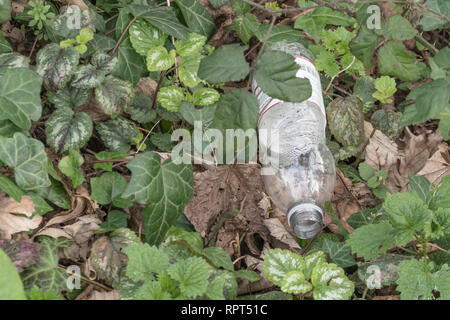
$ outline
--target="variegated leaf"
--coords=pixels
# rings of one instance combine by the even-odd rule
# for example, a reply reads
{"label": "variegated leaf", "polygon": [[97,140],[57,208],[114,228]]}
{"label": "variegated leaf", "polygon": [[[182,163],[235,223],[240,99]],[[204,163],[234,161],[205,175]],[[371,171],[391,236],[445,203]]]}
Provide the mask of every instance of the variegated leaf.
{"label": "variegated leaf", "polygon": [[315,266],[312,273],[311,280],[314,287],[313,294],[315,300],[346,300],[350,299],[355,289],[353,282],[348,279],[343,269],[334,264],[323,263]]}
{"label": "variegated leaf", "polygon": [[193,93],[193,102],[195,105],[204,106],[208,106],[213,104],[220,99],[220,95],[217,90],[216,90],[212,88],[202,88],[197,90]]}
{"label": "variegated leaf", "polygon": [[303,259],[300,255],[294,253],[288,250],[277,249],[273,249],[266,252],[262,266],[265,275],[270,281],[279,286],[283,286],[283,281],[287,274],[292,271],[298,271],[302,272],[305,267],[305,263]]}
{"label": "variegated leaf", "polygon": [[74,80],[70,83],[73,87],[81,89],[88,89],[95,88],[101,84],[104,81],[106,74],[105,72],[98,69],[91,65],[86,65],[84,66],[80,66],[75,73]]}
{"label": "variegated leaf", "polygon": [[297,294],[305,293],[311,290],[312,290],[312,285],[305,278],[304,274],[300,271],[292,271],[288,273],[287,273],[282,282],[281,289],[283,292]]}
{"label": "variegated leaf", "polygon": [[183,41],[185,40],[178,40],[174,43],[177,53],[181,56],[188,56],[198,54],[205,44],[207,39],[205,36],[194,33],[190,33],[188,36],[189,40]]}
{"label": "variegated leaf", "polygon": [[75,88],[69,85],[55,93],[50,91],[47,92],[47,97],[50,102],[57,108],[64,108],[62,107],[73,108],[78,107],[84,105],[90,98],[92,94],[92,90],[81,89]]}
{"label": "variegated leaf", "polygon": [[96,69],[105,73],[105,74],[109,74],[115,71],[116,68],[118,64],[118,58],[114,57],[102,52],[97,52],[92,56],[91,63]]}
{"label": "variegated leaf", "polygon": [[108,148],[112,151],[119,152],[127,152],[130,150],[132,141],[138,136],[139,130],[135,127],[134,123],[126,119],[121,117],[117,117],[117,118],[102,122],[96,124],[96,129],[99,133],[104,144]]}
{"label": "variegated leaf", "polygon": [[18,67],[28,68],[29,62],[29,58],[22,55],[16,52],[9,52],[11,53],[6,53],[0,54],[0,78],[8,69],[15,68],[20,68]]}
{"label": "variegated leaf", "polygon": [[134,49],[141,55],[146,57],[149,50],[157,46],[163,46],[167,38],[167,35],[146,21],[142,19],[137,19],[131,26],[129,30],[130,40]]}
{"label": "variegated leaf", "polygon": [[159,46],[153,48],[148,51],[147,56],[147,69],[150,71],[161,71],[169,69],[175,62],[175,58],[176,54],[175,50],[171,50],[170,53],[163,46]]}
{"label": "variegated leaf", "polygon": [[306,279],[310,279],[311,278],[312,272],[315,266],[323,263],[326,262],[326,258],[324,253],[325,252],[319,251],[311,253],[304,258],[305,262],[305,266],[304,273]]}
{"label": "variegated leaf", "polygon": [[196,87],[201,81],[197,74],[199,69],[201,58],[201,54],[196,54],[194,55],[184,56],[180,58],[180,63],[178,67],[179,77],[181,81],[187,86],[191,88]]}
{"label": "variegated leaf", "polygon": [[156,118],[157,114],[156,110],[152,108],[152,101],[147,95],[140,93],[136,93],[135,97],[129,106],[125,110],[126,113],[130,114],[132,119],[140,123],[147,123],[154,120]]}
{"label": "variegated leaf", "polygon": [[113,117],[121,113],[123,109],[127,107],[134,97],[134,93],[132,84],[127,81],[122,80],[114,77],[110,75],[106,77],[105,81],[101,85],[96,88],[95,92],[97,101],[103,109],[105,113]]}
{"label": "variegated leaf", "polygon": [[184,98],[184,91],[183,89],[176,86],[167,86],[169,87],[164,87],[160,89],[157,95],[157,99],[165,109],[166,109],[173,112],[177,112],[179,109],[181,105],[181,103]]}

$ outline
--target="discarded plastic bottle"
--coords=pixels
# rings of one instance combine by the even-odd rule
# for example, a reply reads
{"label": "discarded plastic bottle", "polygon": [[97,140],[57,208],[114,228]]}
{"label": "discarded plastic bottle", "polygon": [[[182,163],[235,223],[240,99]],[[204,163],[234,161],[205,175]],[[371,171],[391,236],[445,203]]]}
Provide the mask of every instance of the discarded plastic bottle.
{"label": "discarded plastic bottle", "polygon": [[322,229],[324,216],[323,209],[324,203],[332,198],[335,182],[335,167],[333,155],[326,145],[325,131],[326,123],[326,116],[319,74],[313,63],[313,56],[303,45],[296,43],[277,42],[268,49],[286,52],[294,56],[296,62],[300,67],[296,77],[309,79],[312,87],[312,94],[310,98],[300,103],[293,103],[281,101],[268,96],[258,86],[253,80],[252,88],[259,101],[260,107],[259,129],[260,161],[263,165],[262,176],[266,191],[277,207],[286,212],[289,225],[297,237],[304,239],[311,238]]}

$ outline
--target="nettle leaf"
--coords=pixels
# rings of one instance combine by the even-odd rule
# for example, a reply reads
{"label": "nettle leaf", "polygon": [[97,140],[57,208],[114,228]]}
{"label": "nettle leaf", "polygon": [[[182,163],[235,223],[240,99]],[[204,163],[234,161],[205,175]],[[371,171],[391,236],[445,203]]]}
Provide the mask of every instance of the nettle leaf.
{"label": "nettle leaf", "polygon": [[58,164],[58,167],[60,171],[71,179],[73,184],[74,189],[81,185],[85,179],[83,174],[84,173],[77,169],[80,168],[84,162],[83,158],[75,149],[69,148],[69,155],[62,158]]}
{"label": "nettle leaf", "polygon": [[55,152],[60,153],[67,151],[70,148],[79,149],[85,145],[92,135],[93,127],[92,121],[88,114],[82,112],[76,113],[71,109],[66,107],[64,108],[58,108],[46,122],[46,131],[47,143]]}
{"label": "nettle leaf", "polygon": [[355,260],[351,254],[351,247],[347,243],[341,242],[336,242],[325,238],[323,246],[323,251],[328,252],[331,260],[338,265],[343,268],[349,267],[356,264]]}
{"label": "nettle leaf", "polygon": [[396,76],[401,80],[409,82],[420,80],[420,72],[419,67],[415,64],[416,60],[414,55],[407,51],[403,43],[395,41],[390,41],[381,47],[378,53],[378,66],[382,75]]}
{"label": "nettle leaf", "polygon": [[184,99],[184,91],[183,89],[176,86],[169,86],[167,87],[160,88],[160,89],[157,95],[157,100],[162,106],[163,107],[169,111],[175,112],[179,111],[179,109],[181,105],[181,103]]}
{"label": "nettle leaf", "polygon": [[157,115],[156,110],[152,108],[153,101],[149,97],[142,93],[136,93],[135,97],[131,103],[125,108],[125,112],[129,114],[133,120],[142,123],[147,123],[153,121]]}
{"label": "nettle leaf", "polygon": [[134,244],[122,249],[128,257],[128,263],[126,271],[126,275],[132,280],[136,281],[145,280],[150,280],[154,278],[154,274],[166,271],[169,266],[169,257],[165,253],[154,246],[150,246],[149,244]]}
{"label": "nettle leaf", "polygon": [[123,193],[127,187],[128,183],[119,173],[115,172],[106,172],[101,176],[97,178],[91,178],[90,180],[92,192],[91,195],[92,200],[96,201],[102,205],[106,205],[111,203],[115,206],[120,208],[127,207],[131,205],[131,201],[122,196]]}
{"label": "nettle leaf", "polygon": [[[223,268],[229,271],[234,271],[234,266],[231,260],[230,256],[225,250],[220,247],[208,247],[204,249],[203,248],[202,255],[205,256],[210,261],[218,268]],[[255,278],[255,274],[251,273],[253,274],[248,275],[249,278],[254,279]],[[258,279],[260,278],[258,274],[256,274],[257,279],[253,281],[259,280]],[[241,276],[244,277],[244,276],[241,272]],[[246,270],[244,271],[248,271],[250,270]]]}
{"label": "nettle leaf", "polygon": [[345,147],[349,146],[358,147],[364,140],[364,117],[360,100],[353,96],[343,98],[338,98],[332,101],[326,108],[327,118],[330,130],[337,141],[344,145]]}
{"label": "nettle leaf", "polygon": [[429,31],[438,29],[445,26],[448,28],[449,24],[448,20],[444,19],[438,15],[443,15],[449,18],[450,14],[450,6],[446,0],[427,0],[424,5],[431,10],[426,10],[420,22],[422,25],[424,31]]}
{"label": "nettle leaf", "polygon": [[188,38],[189,29],[180,23],[176,15],[173,7],[165,6],[160,7],[148,6],[147,4],[143,5],[137,5],[133,4],[126,7],[134,16],[143,18],[151,24],[165,33],[178,39],[187,40]]}
{"label": "nettle leaf", "polygon": [[150,49],[147,54],[147,69],[150,71],[161,71],[169,69],[175,63],[176,51],[171,49],[170,54],[165,47],[161,46],[157,46]]}
{"label": "nettle leaf", "polygon": [[167,272],[171,278],[179,282],[180,293],[187,298],[191,298],[203,295],[205,293],[208,286],[208,280],[211,268],[201,257],[192,257],[171,265],[167,270]]}
{"label": "nettle leaf", "polygon": [[431,220],[431,212],[428,208],[414,192],[403,192],[405,193],[388,194],[383,205],[384,210],[388,216],[392,225],[398,229],[396,236],[400,244],[405,244],[413,239],[416,232],[422,231],[427,221]]}
{"label": "nettle leaf", "polygon": [[25,300],[26,298],[22,282],[20,277],[15,267],[8,256],[4,251],[0,249],[0,268],[2,271],[0,274],[0,300]]}
{"label": "nettle leaf", "polygon": [[224,45],[217,49],[210,55],[201,60],[200,67],[198,73],[200,78],[210,83],[220,83],[230,81],[239,81],[245,78],[249,72],[249,66],[244,57],[244,51],[247,50],[248,46],[241,46],[238,44],[231,44],[229,45]]}
{"label": "nettle leaf", "polygon": [[193,170],[191,165],[183,164],[175,165],[170,158],[162,163],[159,155],[152,152],[147,152],[137,156],[126,166],[132,173],[131,180],[123,195],[124,197],[135,196],[135,201],[142,204],[147,204],[144,214],[144,226],[147,242],[156,244],[162,241],[167,231],[193,196]]}
{"label": "nettle leaf", "polygon": [[31,127],[31,120],[38,121],[41,115],[42,109],[40,95],[42,82],[42,78],[33,71],[23,68],[8,69],[0,80],[0,120],[9,119],[17,126],[24,130],[28,131]]}
{"label": "nettle leaf", "polygon": [[283,279],[281,287],[280,287],[282,291],[287,293],[298,294],[305,293],[311,290],[312,290],[312,285],[305,278],[304,274],[300,271],[292,271],[287,273],[285,277]]}
{"label": "nettle leaf", "polygon": [[303,272],[305,276],[306,279],[310,279],[312,274],[312,272],[315,266],[326,262],[326,258],[324,252],[320,251],[317,251],[307,255],[304,259],[305,263],[305,267]]}
{"label": "nettle leaf", "polygon": [[450,237],[450,208],[439,208],[433,213],[432,220],[428,221],[425,226],[425,231],[426,235],[433,239],[437,239],[441,238]]}
{"label": "nettle leaf", "polygon": [[205,36],[198,34],[194,33],[190,33],[188,36],[188,40],[187,41],[181,40],[176,40],[174,43],[175,49],[176,47],[176,52],[181,56],[189,56],[197,54],[202,49],[205,44],[207,39]]}
{"label": "nettle leaf", "polygon": [[6,53],[0,54],[0,78],[8,69],[19,68],[28,68],[30,59],[16,52],[10,52]]}
{"label": "nettle leaf", "polygon": [[233,19],[232,30],[236,31],[240,39],[246,44],[247,44],[251,37],[257,32],[260,25],[258,20],[254,14],[247,13],[243,15],[239,15]]}
{"label": "nettle leaf", "polygon": [[378,36],[372,30],[368,29],[365,25],[361,26],[357,36],[350,44],[351,51],[363,64],[365,68],[369,68],[371,65],[371,61],[375,50],[378,44],[379,40]]}
{"label": "nettle leaf", "polygon": [[204,107],[196,107],[191,102],[183,101],[180,108],[180,113],[185,120],[193,126],[195,121],[201,121],[205,125],[210,124],[214,117],[216,110],[216,105]]}
{"label": "nettle leaf", "polygon": [[412,39],[418,32],[411,24],[408,20],[400,15],[396,15],[389,18],[389,21],[383,30],[383,34],[386,39],[401,40],[405,40]]}
{"label": "nettle leaf", "polygon": [[12,138],[8,138],[0,137],[0,161],[12,168],[14,168],[15,181],[20,188],[27,190],[34,190],[42,187],[46,187],[50,186],[50,182],[47,171],[47,163],[48,159],[44,149],[44,145],[39,141],[35,139],[26,137],[23,133],[15,133]]}
{"label": "nettle leaf", "polygon": [[339,65],[335,62],[334,58],[334,54],[328,51],[324,50],[317,55],[317,59],[315,61],[316,66],[318,71],[324,71],[329,77],[333,77],[337,75],[338,74],[340,70]]}
{"label": "nettle leaf", "polygon": [[57,108],[74,108],[79,107],[83,105],[88,102],[92,94],[92,90],[74,88],[69,85],[64,88],[55,92],[57,93],[51,91],[47,91],[47,97],[50,102]]}
{"label": "nettle leaf", "polygon": [[126,38],[121,42],[114,56],[118,58],[118,64],[116,68],[113,73],[113,75],[127,81],[129,81],[135,85],[139,80],[144,72],[146,71],[145,64],[145,60],[142,56],[137,53],[131,45],[129,38]]}
{"label": "nettle leaf", "polygon": [[190,30],[203,35],[209,38],[212,36],[216,28],[214,19],[204,7],[196,0],[176,0],[176,2],[181,11],[186,22]]}
{"label": "nettle leaf", "polygon": [[101,85],[97,87],[95,91],[96,99],[99,104],[102,108],[105,113],[113,117],[121,113],[123,109],[127,107],[134,97],[133,85],[127,81],[122,80],[109,75]]}
{"label": "nettle leaf", "polygon": [[[302,31],[296,30],[289,26],[285,26],[279,25],[281,26],[274,25],[271,32],[269,37],[267,40],[267,45],[271,45],[277,42],[297,42],[303,35]],[[255,34],[258,39],[262,42],[264,41],[270,27],[270,23],[262,23],[258,29]]]}
{"label": "nettle leaf", "polygon": [[409,93],[406,99],[415,101],[416,102],[408,106],[405,109],[402,120],[402,124],[413,124],[423,122],[436,117],[449,105],[450,93],[450,83],[445,79],[439,79],[415,88]]}
{"label": "nettle leaf", "polygon": [[273,283],[281,287],[284,279],[289,272],[294,271],[302,272],[305,267],[305,263],[304,259],[300,256],[288,250],[278,249],[271,249],[265,254],[264,259],[262,266],[265,276]]}
{"label": "nettle leaf", "polygon": [[324,264],[317,265],[313,270],[311,280],[314,288],[313,293],[315,300],[346,300],[350,299],[355,289],[353,282],[348,279],[343,269],[334,264],[322,263]]}
{"label": "nettle leaf", "polygon": [[433,275],[431,272],[430,267],[425,261],[419,261],[415,259],[411,259],[403,262],[399,265],[398,272],[397,289],[400,293],[402,299],[409,300],[417,299],[426,300],[432,299],[433,295],[432,291],[435,289]]}
{"label": "nettle leaf", "polygon": [[202,57],[199,53],[194,55],[184,56],[181,57],[180,62],[178,67],[179,77],[181,81],[184,84],[189,87],[192,88],[196,87],[201,81],[198,75],[198,71],[200,66],[200,62]]}
{"label": "nettle leaf", "polygon": [[394,239],[395,233],[394,229],[389,222],[383,221],[379,223],[364,225],[355,230],[349,237],[347,241],[350,245],[353,253],[359,255],[357,256],[362,257],[366,260],[376,259],[380,254],[384,254],[394,243]]}
{"label": "nettle leaf", "polygon": [[193,94],[193,102],[195,105],[204,106],[208,106],[213,104],[220,99],[220,95],[217,90],[216,90],[212,88],[200,88],[202,89],[197,89]]}
{"label": "nettle leaf", "polygon": [[135,49],[137,53],[145,57],[147,56],[148,51],[154,47],[163,46],[167,38],[167,35],[146,21],[142,19],[137,19],[131,26],[129,29],[130,40],[134,49]]}
{"label": "nettle leaf", "polygon": [[265,93],[270,96],[284,101],[293,102],[301,102],[309,98],[312,91],[309,79],[296,78],[296,75],[300,68],[292,56],[286,53],[277,51],[271,51],[264,53],[258,62],[254,76],[255,79],[258,84]]}
{"label": "nettle leaf", "polygon": [[75,67],[79,64],[80,55],[74,47],[62,48],[57,44],[53,43],[46,46],[38,52],[36,59],[36,70],[43,78],[44,84],[49,90],[56,91],[65,87],[75,71]]}
{"label": "nettle leaf", "polygon": [[138,136],[139,132],[134,123],[122,117],[118,117],[104,122],[100,122],[96,124],[96,129],[100,135],[102,140],[106,147],[113,151],[118,152],[128,152],[134,139]]}

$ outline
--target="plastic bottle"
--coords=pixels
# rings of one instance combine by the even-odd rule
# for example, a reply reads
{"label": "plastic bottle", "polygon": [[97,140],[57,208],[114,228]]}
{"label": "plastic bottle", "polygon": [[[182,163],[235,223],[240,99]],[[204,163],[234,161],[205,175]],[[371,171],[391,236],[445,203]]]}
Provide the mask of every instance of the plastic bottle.
{"label": "plastic bottle", "polygon": [[[255,81],[252,85],[253,93],[257,96],[260,106],[259,132],[260,160],[263,164],[262,176],[266,191],[276,206],[287,214],[288,223],[297,237],[304,239],[312,238],[323,227],[323,204],[332,198],[335,182],[335,168],[334,159],[326,144],[325,133],[326,117],[319,74],[315,68],[312,54],[302,45],[298,43],[291,43],[277,42],[268,49],[286,52],[294,56],[297,63],[300,67],[296,77],[309,79],[312,87],[312,94],[310,98],[300,103],[293,103],[281,101],[270,97],[262,92]],[[278,139],[274,139],[275,133],[279,134]]]}

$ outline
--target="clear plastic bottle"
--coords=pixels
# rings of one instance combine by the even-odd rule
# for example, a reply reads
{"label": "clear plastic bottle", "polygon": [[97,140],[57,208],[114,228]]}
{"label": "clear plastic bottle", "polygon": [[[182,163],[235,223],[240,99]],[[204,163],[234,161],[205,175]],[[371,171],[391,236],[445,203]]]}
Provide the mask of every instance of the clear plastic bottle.
{"label": "clear plastic bottle", "polygon": [[291,103],[278,100],[270,97],[263,92],[254,80],[252,86],[253,92],[258,98],[260,106],[259,132],[260,160],[263,165],[262,175],[266,191],[276,206],[286,212],[289,224],[296,236],[303,239],[310,239],[323,227],[323,204],[332,198],[335,182],[335,168],[334,159],[326,144],[325,133],[326,117],[319,74],[315,68],[312,55],[303,45],[296,43],[277,42],[271,46],[269,50],[276,50],[285,52],[293,55],[300,67],[296,77],[309,79],[312,87],[312,96],[302,103]]}

